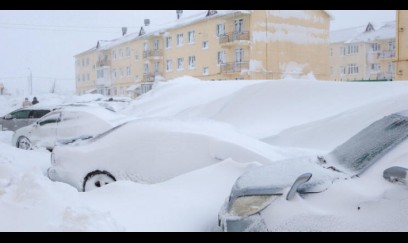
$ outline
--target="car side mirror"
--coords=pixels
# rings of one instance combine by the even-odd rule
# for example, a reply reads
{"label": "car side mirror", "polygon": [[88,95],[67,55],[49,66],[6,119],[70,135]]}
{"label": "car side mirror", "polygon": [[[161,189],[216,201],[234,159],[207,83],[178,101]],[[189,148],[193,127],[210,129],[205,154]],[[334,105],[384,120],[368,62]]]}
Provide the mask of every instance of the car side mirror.
{"label": "car side mirror", "polygon": [[13,118],[11,114],[6,114],[8,115],[4,116],[4,119],[7,120],[11,120]]}

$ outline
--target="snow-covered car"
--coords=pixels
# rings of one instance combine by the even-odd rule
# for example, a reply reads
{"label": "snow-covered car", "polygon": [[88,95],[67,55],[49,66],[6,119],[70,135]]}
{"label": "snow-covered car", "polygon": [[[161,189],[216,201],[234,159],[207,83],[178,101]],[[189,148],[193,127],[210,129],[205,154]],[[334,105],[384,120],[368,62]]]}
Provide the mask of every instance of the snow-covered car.
{"label": "snow-covered car", "polygon": [[115,126],[117,121],[121,120],[121,116],[105,108],[97,106],[73,105],[66,106],[62,106],[54,110],[32,124],[16,130],[12,138],[12,144],[18,148],[29,150],[38,147],[44,147],[50,150],[53,149],[57,142],[66,143],[73,140],[93,137]]}
{"label": "snow-covered car", "polygon": [[[368,174],[367,169],[383,172],[383,177],[392,182],[406,182],[407,169],[398,165],[404,163],[401,154],[393,157],[400,160],[390,161],[385,157],[400,150],[397,146],[406,146],[408,134],[408,111],[403,111],[385,117],[373,123],[324,156],[307,157],[282,161],[277,161],[272,164],[258,167],[247,172],[238,178],[232,188],[230,195],[221,208],[218,217],[218,223],[223,231],[270,231],[269,223],[278,215],[271,215],[271,212],[277,213],[272,209],[277,206],[292,211],[300,207],[299,200],[295,202],[290,202],[297,195],[306,200],[321,196],[332,189],[332,185],[348,179],[362,178]],[[338,195],[342,198],[346,195]]]}
{"label": "snow-covered car", "polygon": [[[239,162],[246,162],[257,161],[265,163],[270,162],[269,156],[265,153],[251,149],[253,143],[259,149],[262,145],[266,146],[264,150],[272,150],[270,146],[255,139],[251,140],[244,138],[252,143],[246,145],[238,133],[230,132],[238,135],[232,138],[227,135],[223,126],[219,129],[214,126],[214,131],[207,131],[206,123],[183,122],[164,119],[151,119],[140,119],[122,124],[94,138],[63,146],[56,146],[51,157],[51,166],[48,170],[48,176],[51,180],[67,183],[75,187],[79,191],[88,191],[118,180],[130,180],[135,182],[149,184],[161,182],[182,174],[213,164],[228,158],[232,158]],[[216,133],[222,130],[221,135]]]}
{"label": "snow-covered car", "polygon": [[20,128],[31,124],[38,120],[40,118],[49,113],[52,109],[48,107],[33,106],[33,107],[26,108],[22,108],[9,113],[0,118],[0,131],[15,131]]}

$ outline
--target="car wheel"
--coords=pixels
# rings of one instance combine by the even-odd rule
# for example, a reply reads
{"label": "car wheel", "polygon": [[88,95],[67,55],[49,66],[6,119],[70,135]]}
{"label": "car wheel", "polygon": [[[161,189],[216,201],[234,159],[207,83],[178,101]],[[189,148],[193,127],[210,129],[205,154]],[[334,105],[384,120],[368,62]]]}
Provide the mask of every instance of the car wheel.
{"label": "car wheel", "polygon": [[97,170],[87,174],[84,179],[83,186],[83,191],[89,191],[103,186],[113,182],[116,181],[115,177],[110,173],[106,171],[103,171]]}
{"label": "car wheel", "polygon": [[24,136],[20,136],[18,140],[16,146],[21,149],[28,150],[32,149],[31,141],[26,137]]}

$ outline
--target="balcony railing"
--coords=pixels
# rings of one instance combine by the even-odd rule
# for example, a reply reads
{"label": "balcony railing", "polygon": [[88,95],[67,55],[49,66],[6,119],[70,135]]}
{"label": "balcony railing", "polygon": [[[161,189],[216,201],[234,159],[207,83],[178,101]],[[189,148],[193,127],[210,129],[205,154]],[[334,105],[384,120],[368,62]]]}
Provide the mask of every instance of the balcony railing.
{"label": "balcony railing", "polygon": [[390,58],[395,57],[395,50],[393,51],[384,51],[377,53],[377,58]]}
{"label": "balcony railing", "polygon": [[98,60],[96,64],[96,67],[110,66],[111,64],[110,60],[106,59],[102,60]]}
{"label": "balcony railing", "polygon": [[243,32],[233,32],[224,34],[219,37],[219,43],[221,44],[228,43],[239,40],[249,40],[250,38],[249,31],[245,31]]}
{"label": "balcony railing", "polygon": [[221,73],[232,73],[241,72],[242,70],[249,69],[249,62],[233,62],[231,63],[225,63],[220,65],[221,71],[220,69]]}
{"label": "balcony railing", "polygon": [[161,50],[147,50],[149,51],[144,51],[143,54],[143,58],[146,58],[159,57],[163,56],[163,51]]}
{"label": "balcony railing", "polygon": [[143,82],[154,82],[156,77],[156,76],[160,76],[162,74],[159,72],[154,72],[156,73],[152,73],[144,74],[143,77]]}

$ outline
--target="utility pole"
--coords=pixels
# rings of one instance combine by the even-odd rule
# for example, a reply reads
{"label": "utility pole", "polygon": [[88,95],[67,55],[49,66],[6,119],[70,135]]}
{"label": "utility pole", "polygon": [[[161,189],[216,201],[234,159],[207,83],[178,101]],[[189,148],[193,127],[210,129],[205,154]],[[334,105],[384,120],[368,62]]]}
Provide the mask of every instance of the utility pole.
{"label": "utility pole", "polygon": [[30,68],[27,69],[30,71],[30,74],[28,78],[28,82],[29,94],[32,95],[32,87],[33,89],[32,84],[32,72]]}

